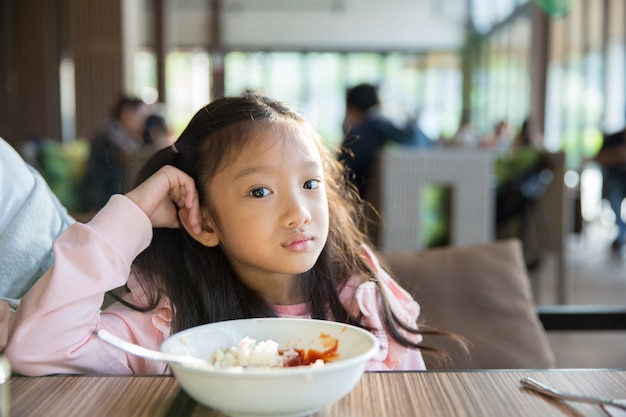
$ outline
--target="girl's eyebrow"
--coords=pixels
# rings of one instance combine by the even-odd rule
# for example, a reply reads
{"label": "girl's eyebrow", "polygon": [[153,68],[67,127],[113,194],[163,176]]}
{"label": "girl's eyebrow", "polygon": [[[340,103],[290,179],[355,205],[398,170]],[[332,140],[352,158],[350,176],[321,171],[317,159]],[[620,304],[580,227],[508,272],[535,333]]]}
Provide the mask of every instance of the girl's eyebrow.
{"label": "girl's eyebrow", "polygon": [[269,172],[273,170],[273,168],[268,166],[258,165],[256,166],[252,166],[244,168],[237,172],[234,177],[234,181],[251,175]]}
{"label": "girl's eyebrow", "polygon": [[[235,174],[234,181],[251,175],[257,174],[270,173],[276,169],[272,166],[260,165],[250,166],[242,169]],[[317,169],[323,166],[317,161],[312,159],[304,162],[299,169]]]}

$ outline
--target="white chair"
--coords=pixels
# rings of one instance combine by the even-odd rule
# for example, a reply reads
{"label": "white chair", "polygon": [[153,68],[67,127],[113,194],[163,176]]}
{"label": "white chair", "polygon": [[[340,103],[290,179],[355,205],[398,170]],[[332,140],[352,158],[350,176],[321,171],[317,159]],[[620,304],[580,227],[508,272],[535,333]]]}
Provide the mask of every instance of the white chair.
{"label": "white chair", "polygon": [[371,234],[378,248],[385,251],[409,251],[425,249],[423,242],[423,227],[424,215],[421,204],[424,188],[433,185],[441,185],[451,190],[450,245],[463,245],[493,241],[494,227],[494,191],[492,182],[493,162],[493,155],[488,151],[455,149],[435,150],[410,149],[398,147],[381,152],[372,183],[370,187],[371,191],[367,198],[381,215],[381,220]]}

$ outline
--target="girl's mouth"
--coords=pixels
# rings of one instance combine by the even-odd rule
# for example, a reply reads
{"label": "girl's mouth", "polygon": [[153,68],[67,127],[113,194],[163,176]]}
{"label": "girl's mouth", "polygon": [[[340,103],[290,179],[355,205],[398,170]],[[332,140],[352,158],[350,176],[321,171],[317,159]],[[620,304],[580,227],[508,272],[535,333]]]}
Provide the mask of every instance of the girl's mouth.
{"label": "girl's mouth", "polygon": [[287,249],[294,252],[299,252],[304,251],[308,249],[312,246],[314,238],[310,234],[304,233],[298,233],[298,234],[291,236],[290,239],[283,243],[282,246]]}

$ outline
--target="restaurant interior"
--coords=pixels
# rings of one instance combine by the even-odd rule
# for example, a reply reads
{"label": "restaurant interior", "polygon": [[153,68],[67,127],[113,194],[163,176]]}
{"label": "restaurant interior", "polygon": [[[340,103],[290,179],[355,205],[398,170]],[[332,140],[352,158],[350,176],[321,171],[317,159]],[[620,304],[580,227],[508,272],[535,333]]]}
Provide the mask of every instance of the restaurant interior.
{"label": "restaurant interior", "polygon": [[[624,368],[626,361],[626,254],[610,250],[615,233],[614,215],[602,192],[602,168],[593,160],[602,145],[604,134],[618,131],[626,126],[626,3],[619,0],[175,0],[5,0],[0,3],[1,24],[0,95],[0,135],[41,171],[59,198],[79,220],[88,220],[93,213],[83,212],[74,187],[82,172],[91,137],[106,122],[113,102],[121,92],[139,97],[167,119],[175,138],[198,109],[213,99],[254,90],[291,104],[310,120],[329,146],[341,145],[346,88],[363,82],[377,85],[384,113],[393,121],[413,120],[428,140],[411,151],[390,145],[379,155],[374,192],[367,197],[382,216],[369,233],[403,284],[415,290],[424,315],[446,329],[480,333],[471,342],[485,348],[486,361],[457,365],[478,368]],[[522,210],[508,224],[497,224],[496,193],[519,162],[505,149],[483,146],[504,121],[508,146],[531,119],[539,132],[533,145],[546,163],[531,179],[541,182],[539,191],[525,198]],[[461,128],[472,129],[480,144],[460,143]],[[489,350],[498,344],[508,355],[499,363],[489,363],[497,354]],[[515,358],[510,343],[535,345]],[[544,330],[548,352],[540,350]]]}

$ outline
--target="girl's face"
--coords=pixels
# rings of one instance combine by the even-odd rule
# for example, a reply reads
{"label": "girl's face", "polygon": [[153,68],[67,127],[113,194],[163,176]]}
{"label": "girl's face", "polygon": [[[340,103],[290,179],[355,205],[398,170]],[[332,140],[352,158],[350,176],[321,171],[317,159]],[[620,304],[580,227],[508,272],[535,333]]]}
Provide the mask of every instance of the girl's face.
{"label": "girl's face", "polygon": [[313,268],[327,240],[329,224],[329,211],[324,179],[323,163],[317,146],[306,130],[297,125],[262,128],[234,160],[217,173],[209,185],[209,191],[213,205],[211,212],[206,215],[208,226],[213,230],[216,240],[212,243],[219,244],[238,274],[247,285],[261,292],[276,304],[290,302],[270,293],[286,294],[288,289],[293,287],[293,276]]}

